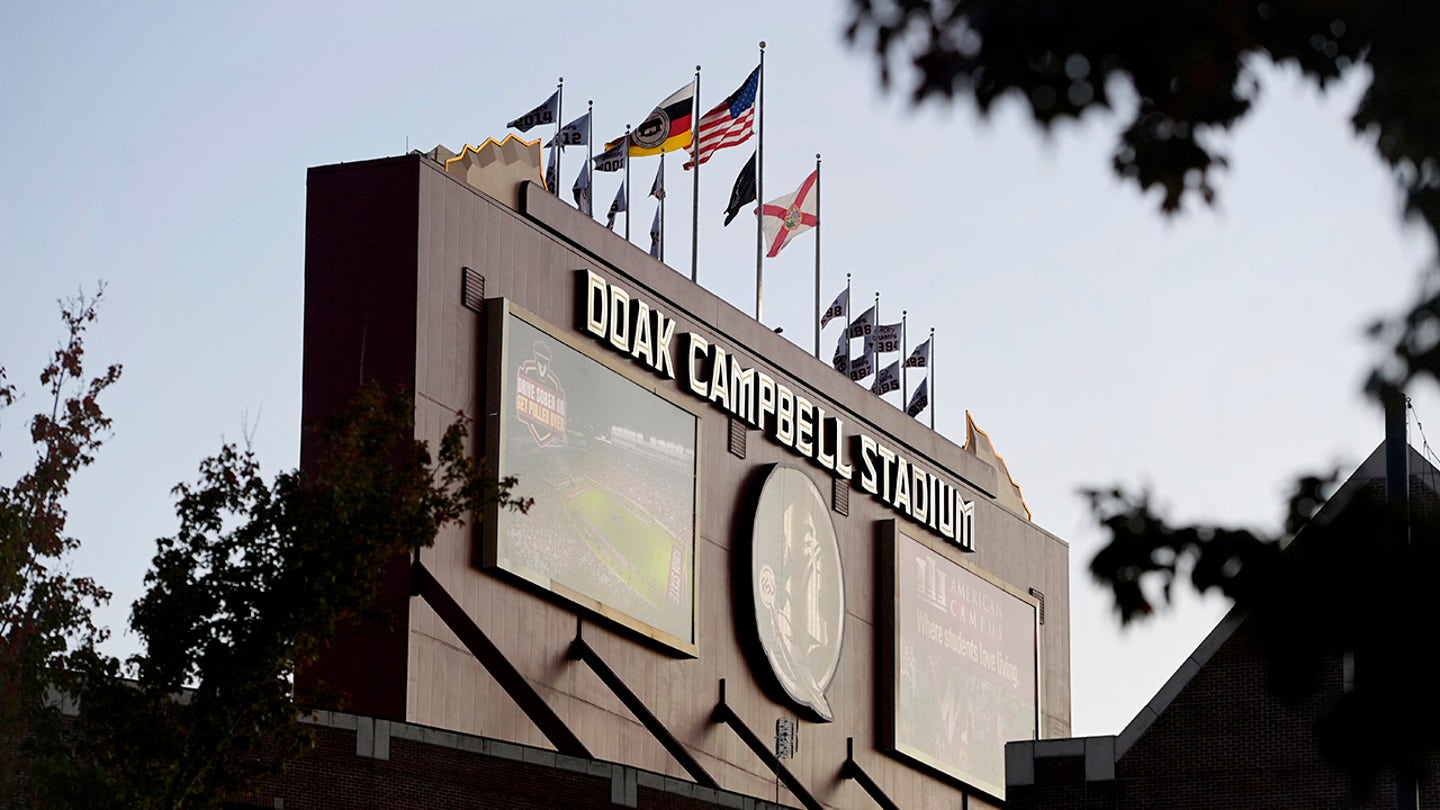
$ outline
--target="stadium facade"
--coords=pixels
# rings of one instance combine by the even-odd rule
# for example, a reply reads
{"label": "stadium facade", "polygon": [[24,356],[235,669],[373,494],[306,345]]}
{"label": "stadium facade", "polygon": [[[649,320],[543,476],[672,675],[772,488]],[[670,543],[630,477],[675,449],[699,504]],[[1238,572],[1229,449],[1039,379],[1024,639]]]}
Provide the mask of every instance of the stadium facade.
{"label": "stadium facade", "polygon": [[547,789],[576,806],[622,806],[1003,807],[1005,741],[1065,737],[1070,732],[1068,546],[1035,524],[987,437],[973,430],[964,448],[946,439],[550,194],[540,184],[533,146],[513,139],[448,161],[418,154],[310,169],[308,180],[303,406],[307,422],[334,410],[364,381],[414,392],[417,437],[434,443],[458,412],[474,422],[474,451],[536,501],[528,514],[493,512],[479,525],[446,531],[415,560],[393,559],[380,599],[390,622],[349,629],[300,680],[342,690],[345,710],[318,720],[321,746],[287,777],[260,787],[253,804],[349,803],[349,793],[459,797],[444,806],[543,805]]}

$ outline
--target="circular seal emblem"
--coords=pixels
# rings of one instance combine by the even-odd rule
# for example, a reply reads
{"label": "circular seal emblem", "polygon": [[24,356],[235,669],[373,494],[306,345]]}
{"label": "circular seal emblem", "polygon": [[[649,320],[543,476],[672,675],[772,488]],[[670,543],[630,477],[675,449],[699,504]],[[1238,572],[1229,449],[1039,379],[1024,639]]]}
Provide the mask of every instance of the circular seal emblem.
{"label": "circular seal emblem", "polygon": [[636,147],[651,149],[659,148],[666,140],[670,132],[671,122],[668,114],[662,109],[656,108],[650,114],[632,133],[632,141]]}
{"label": "circular seal emblem", "polygon": [[798,205],[793,203],[787,210],[783,222],[783,227],[788,230],[797,227],[801,222],[803,214]]}
{"label": "circular seal emblem", "polygon": [[825,695],[838,667],[845,619],[844,581],[836,535],[827,505],[810,477],[798,469],[776,465],[765,478],[755,513],[751,552],[753,597],[758,637],[766,658],[785,694],[826,722],[834,717]]}

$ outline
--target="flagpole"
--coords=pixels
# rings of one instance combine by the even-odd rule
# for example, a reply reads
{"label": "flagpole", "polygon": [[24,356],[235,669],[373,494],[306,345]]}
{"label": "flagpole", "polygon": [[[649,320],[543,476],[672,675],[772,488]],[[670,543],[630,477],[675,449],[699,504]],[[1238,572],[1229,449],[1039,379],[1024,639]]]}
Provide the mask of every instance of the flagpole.
{"label": "flagpole", "polygon": [[755,172],[757,213],[756,218],[756,321],[762,321],[763,268],[764,251],[762,218],[760,214],[764,202],[763,185],[763,136],[765,120],[764,109],[764,61],[766,44],[763,40],[759,42],[760,58],[756,105],[759,121],[757,129],[756,167]]}
{"label": "flagpole", "polygon": [[561,160],[563,156],[563,150],[560,137],[563,126],[563,76],[558,79],[556,121],[556,132],[554,138],[554,146],[557,151],[555,157],[556,162],[555,187],[551,192],[558,197],[562,173]]}
{"label": "flagpole", "polygon": [[630,216],[631,204],[629,191],[631,172],[631,125],[627,124],[624,141],[625,149],[625,174],[623,182],[625,197],[625,234],[626,242],[630,241]]}
{"label": "flagpole", "polygon": [[660,166],[659,170],[661,195],[659,198],[660,226],[658,259],[664,264],[665,224],[665,193],[664,186],[665,152],[663,148],[660,157]]}
{"label": "flagpole", "polygon": [[700,134],[698,125],[700,106],[700,78],[701,66],[697,64],[695,72],[695,88],[692,103],[691,123],[692,131],[692,153],[696,161],[692,181],[692,259],[691,277],[692,283],[698,283],[698,227],[700,158]]}
{"label": "flagpole", "polygon": [[871,337],[866,341],[873,351],[870,354],[873,372],[878,375],[880,361],[873,336],[881,323],[880,308],[880,294],[878,290],[875,293],[873,313],[873,321],[871,325]]}
{"label": "flagpole", "polygon": [[935,330],[932,326],[930,330],[930,356],[928,366],[929,366],[927,379],[929,383],[929,387],[928,396],[930,408],[930,430],[935,431],[935,396],[934,369],[936,353],[935,334]]}
{"label": "flagpole", "polygon": [[844,317],[845,327],[845,350],[847,365],[847,376],[850,357],[851,343],[850,331],[851,315],[851,301],[852,273],[846,272],[846,282],[845,313]]}
{"label": "flagpole", "polygon": [[593,185],[594,181],[593,150],[594,141],[593,136],[593,98],[588,101],[587,116],[587,131],[586,135],[588,180],[589,184],[588,190],[591,201],[591,210],[590,214],[593,220],[593,208],[594,194]]}
{"label": "flagpole", "polygon": [[850,332],[851,328],[851,272],[846,272],[846,281],[845,311],[843,319],[844,326],[842,339],[844,347],[845,365],[845,373],[848,379],[850,373],[852,340]]}
{"label": "flagpole", "polygon": [[816,210],[815,216],[816,220],[815,230],[816,234],[815,251],[815,288],[814,295],[815,317],[815,355],[818,360],[820,356],[820,332],[819,323],[821,300],[821,244],[820,240],[821,228],[820,216],[821,196],[821,155],[816,153],[816,181],[814,190]]}
{"label": "flagpole", "polygon": [[880,305],[880,294],[877,290],[874,297],[873,322],[871,332],[873,336],[876,329],[882,323]]}
{"label": "flagpole", "polygon": [[902,310],[902,330],[901,334],[902,344],[900,355],[901,369],[901,387],[900,406],[903,410],[908,404],[908,329],[908,310]]}

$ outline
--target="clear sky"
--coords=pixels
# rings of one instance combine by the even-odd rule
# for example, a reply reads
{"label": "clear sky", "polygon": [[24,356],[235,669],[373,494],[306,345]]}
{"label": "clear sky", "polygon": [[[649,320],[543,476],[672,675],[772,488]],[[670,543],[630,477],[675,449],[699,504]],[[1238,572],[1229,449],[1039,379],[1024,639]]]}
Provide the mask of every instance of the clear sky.
{"label": "clear sky", "polygon": [[[1119,482],[1151,485],[1175,517],[1273,529],[1292,474],[1340,463],[1351,469],[1381,440],[1381,416],[1358,392],[1375,352],[1362,327],[1412,300],[1430,241],[1399,221],[1399,198],[1369,147],[1352,135],[1346,119],[1362,86],[1352,81],[1322,98],[1287,72],[1256,66],[1267,87],[1258,111],[1228,139],[1232,170],[1219,176],[1220,205],[1170,220],[1107,169],[1116,120],[1098,115],[1044,137],[1009,103],[987,122],[966,106],[911,108],[904,93],[882,94],[872,58],[842,43],[844,5],[744,2],[715,5],[568,2],[493,4],[0,4],[0,363],[30,396],[0,417],[0,479],[11,481],[30,459],[21,418],[44,403],[34,376],[61,336],[54,300],[106,280],[107,299],[89,345],[92,362],[124,362],[125,376],[104,401],[116,430],[95,464],[74,482],[70,530],[85,543],[73,566],[116,591],[101,619],[119,633],[159,537],[175,529],[169,490],[221,443],[247,434],[271,471],[295,466],[298,456],[306,167],[502,137],[505,123],[547,98],[563,75],[567,121],[594,99],[597,137],[613,137],[702,69],[701,109],[728,95],[757,63],[757,42],[767,40],[765,197],[793,191],[823,153],[824,304],[852,273],[858,301],[880,292],[883,321],[907,308],[912,332],[936,327],[936,428],[961,443],[968,409],[1008,461],[1039,524],[1071,542],[1073,724],[1076,735],[1119,732],[1215,623],[1224,605],[1195,599],[1144,627],[1123,631],[1084,568],[1101,541],[1076,490]],[[721,151],[701,174],[700,283],[744,311],[754,310],[754,234],[743,218],[720,227],[730,187],[750,149]],[[814,236],[804,235],[766,268],[765,321],[810,348]],[[670,160],[667,258],[688,276],[690,181]],[[653,158],[635,162],[633,241],[648,246]],[[1440,429],[1440,401],[1429,387],[1414,393],[1418,417]],[[607,208],[618,178],[596,179],[595,209]],[[561,168],[567,190],[582,161],[573,149]]]}

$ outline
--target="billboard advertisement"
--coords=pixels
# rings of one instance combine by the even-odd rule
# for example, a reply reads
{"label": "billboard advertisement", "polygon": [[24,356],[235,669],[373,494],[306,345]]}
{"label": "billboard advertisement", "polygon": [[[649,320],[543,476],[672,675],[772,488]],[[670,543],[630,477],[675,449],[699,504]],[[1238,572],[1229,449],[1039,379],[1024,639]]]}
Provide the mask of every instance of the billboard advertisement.
{"label": "billboard advertisement", "polygon": [[1037,612],[1034,604],[931,548],[928,544],[896,531],[889,546],[892,573],[893,691],[891,695],[893,750],[1003,799],[1005,782],[1004,748],[1006,741],[1035,739],[1038,725],[1037,676]]}
{"label": "billboard advertisement", "polygon": [[586,353],[506,307],[499,370],[499,475],[518,477],[515,493],[535,500],[527,514],[503,512],[495,516],[486,562],[537,584],[567,600],[691,654],[695,645],[695,549],[697,502],[697,416]]}

